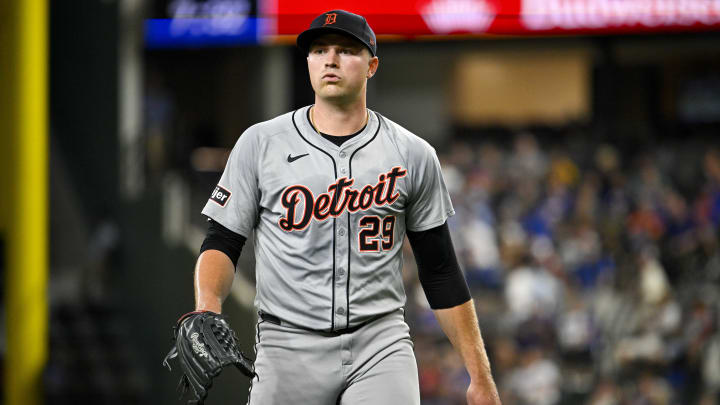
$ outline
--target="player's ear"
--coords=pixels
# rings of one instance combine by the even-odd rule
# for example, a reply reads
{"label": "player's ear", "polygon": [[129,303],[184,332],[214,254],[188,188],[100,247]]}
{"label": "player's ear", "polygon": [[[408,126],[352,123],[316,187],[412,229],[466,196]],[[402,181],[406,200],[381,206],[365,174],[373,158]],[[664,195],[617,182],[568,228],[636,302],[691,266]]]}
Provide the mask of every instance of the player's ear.
{"label": "player's ear", "polygon": [[369,79],[373,76],[374,76],[378,68],[379,63],[379,59],[376,55],[369,60],[369,66],[367,76],[368,80]]}

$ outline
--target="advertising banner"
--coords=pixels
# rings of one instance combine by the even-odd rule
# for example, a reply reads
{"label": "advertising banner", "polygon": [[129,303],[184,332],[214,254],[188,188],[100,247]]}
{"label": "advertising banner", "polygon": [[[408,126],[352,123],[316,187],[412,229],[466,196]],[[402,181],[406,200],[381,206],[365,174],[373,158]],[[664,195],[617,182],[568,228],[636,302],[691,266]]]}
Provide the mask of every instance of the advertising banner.
{"label": "advertising banner", "polygon": [[[482,34],[513,35],[602,34],[715,30],[720,29],[720,0],[394,0],[367,0],[362,2],[342,1],[333,2],[334,7],[363,14],[378,35],[398,35],[408,37],[431,35]],[[261,11],[268,21],[270,34],[279,35],[294,35],[305,29],[314,16],[327,10],[328,1],[308,0],[300,2],[293,0],[278,0],[264,4]]]}

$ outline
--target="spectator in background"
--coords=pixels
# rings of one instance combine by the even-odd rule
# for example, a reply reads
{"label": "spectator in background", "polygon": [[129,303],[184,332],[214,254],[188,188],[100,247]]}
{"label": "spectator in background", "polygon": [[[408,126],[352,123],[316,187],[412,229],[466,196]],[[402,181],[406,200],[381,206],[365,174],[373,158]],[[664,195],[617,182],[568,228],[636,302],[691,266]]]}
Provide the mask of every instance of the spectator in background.
{"label": "spectator in background", "polygon": [[[571,151],[564,145],[542,147],[531,133],[518,134],[508,150],[486,140],[476,145],[457,141],[441,159],[458,214],[449,223],[459,256],[476,300],[486,342],[493,356],[494,371],[505,405],[562,404],[616,405],[717,404],[720,391],[720,335],[717,328],[720,303],[720,252],[717,233],[720,222],[720,152],[715,148],[698,149],[688,154],[703,178],[674,175],[679,156],[671,146],[646,152],[640,159],[623,158],[623,145],[594,144],[587,138],[579,139]],[[452,367],[456,360],[447,347],[435,344],[437,329],[420,299],[409,310],[413,322],[424,324],[420,363],[428,404],[455,404],[455,387],[462,386],[463,372]],[[414,272],[405,275],[412,286]]]}
{"label": "spectator in background", "polygon": [[511,375],[509,380],[510,390],[512,397],[517,398],[521,404],[532,405],[553,405],[559,403],[561,398],[560,385],[561,378],[559,369],[556,363],[550,359],[540,347],[534,346],[530,346],[523,349],[520,355],[520,365]]}

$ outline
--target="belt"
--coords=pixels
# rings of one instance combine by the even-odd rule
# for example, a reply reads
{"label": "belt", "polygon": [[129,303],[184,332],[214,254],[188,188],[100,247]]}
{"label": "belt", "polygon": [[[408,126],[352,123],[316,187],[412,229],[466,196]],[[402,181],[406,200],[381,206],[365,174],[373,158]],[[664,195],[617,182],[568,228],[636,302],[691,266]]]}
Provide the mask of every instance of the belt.
{"label": "belt", "polygon": [[281,326],[289,326],[305,330],[325,336],[338,336],[354,332],[371,322],[387,314],[378,315],[362,323],[352,327],[331,331],[325,331],[312,329],[303,327],[283,321],[278,316],[263,312],[259,312],[258,315],[264,321]]}

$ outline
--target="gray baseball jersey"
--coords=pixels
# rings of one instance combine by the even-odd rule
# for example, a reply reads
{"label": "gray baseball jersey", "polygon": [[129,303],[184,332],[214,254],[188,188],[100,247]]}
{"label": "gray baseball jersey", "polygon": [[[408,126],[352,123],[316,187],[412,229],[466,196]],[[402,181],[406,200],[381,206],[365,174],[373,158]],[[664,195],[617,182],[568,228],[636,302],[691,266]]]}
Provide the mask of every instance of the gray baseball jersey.
{"label": "gray baseball jersey", "polygon": [[253,232],[256,261],[256,305],[258,310],[272,314],[289,323],[315,330],[333,331],[351,327],[404,306],[405,296],[402,281],[402,244],[406,230],[421,231],[442,225],[454,212],[434,149],[425,141],[393,122],[370,110],[366,129],[339,147],[318,134],[309,121],[309,106],[248,128],[240,137],[233,149],[222,177],[202,212],[225,227],[246,237]]}

